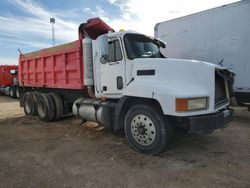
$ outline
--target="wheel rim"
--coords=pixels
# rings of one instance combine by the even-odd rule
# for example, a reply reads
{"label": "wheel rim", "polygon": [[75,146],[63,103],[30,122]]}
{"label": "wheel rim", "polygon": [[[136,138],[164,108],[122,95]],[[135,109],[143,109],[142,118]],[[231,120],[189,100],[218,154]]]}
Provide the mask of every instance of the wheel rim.
{"label": "wheel rim", "polygon": [[13,89],[10,89],[10,95],[12,98],[13,94]]}
{"label": "wheel rim", "polygon": [[18,90],[17,88],[16,93],[17,98],[19,98],[19,88]]}
{"label": "wheel rim", "polygon": [[40,101],[40,102],[37,109],[38,111],[39,116],[41,117],[45,117],[46,115],[46,109],[47,111],[46,107],[47,108],[45,103],[43,102],[45,101]]}
{"label": "wheel rim", "polygon": [[29,100],[28,99],[25,103],[25,109],[28,114],[32,113],[31,112],[31,104]]}
{"label": "wheel rim", "polygon": [[155,126],[153,122],[148,116],[141,114],[137,115],[132,119],[131,126],[131,130],[130,128],[133,137],[138,144],[145,146],[151,145],[154,141],[156,137],[156,130]]}

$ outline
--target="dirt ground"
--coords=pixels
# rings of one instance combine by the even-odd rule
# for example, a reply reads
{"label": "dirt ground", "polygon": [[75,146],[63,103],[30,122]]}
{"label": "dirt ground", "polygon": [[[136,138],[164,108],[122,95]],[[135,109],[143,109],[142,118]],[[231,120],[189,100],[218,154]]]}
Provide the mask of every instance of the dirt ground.
{"label": "dirt ground", "polygon": [[51,123],[43,123],[39,121],[37,117],[25,117],[17,101],[4,96],[0,96],[0,187],[54,187],[115,187],[218,187],[250,187],[250,112],[243,108],[236,109],[234,120],[229,127],[223,130],[218,130],[209,135],[197,134],[187,135],[178,133],[174,138],[170,149],[164,153],[158,156],[150,156],[141,154],[134,151],[129,147],[123,134],[115,134],[104,130],[93,123],[83,126],[81,120],[71,117],[66,118],[60,121]]}

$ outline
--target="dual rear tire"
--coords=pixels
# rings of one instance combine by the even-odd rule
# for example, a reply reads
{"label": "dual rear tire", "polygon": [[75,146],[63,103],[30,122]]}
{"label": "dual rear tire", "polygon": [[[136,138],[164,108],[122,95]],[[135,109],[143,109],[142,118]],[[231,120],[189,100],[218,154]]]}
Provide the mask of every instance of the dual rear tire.
{"label": "dual rear tire", "polygon": [[12,98],[16,99],[14,98],[17,98],[17,87],[15,86],[10,86],[9,90],[9,94]]}
{"label": "dual rear tire", "polygon": [[18,86],[10,86],[7,93],[8,93],[9,96],[14,99],[18,98],[19,100],[19,90]]}
{"label": "dual rear tire", "polygon": [[39,94],[38,100],[37,103],[37,110],[39,118],[41,121],[48,122],[53,120],[55,116],[55,105],[52,98],[53,97],[48,94]]}
{"label": "dual rear tire", "polygon": [[55,114],[53,119],[56,120],[62,119],[61,118],[63,114],[63,108],[64,110],[63,102],[60,96],[54,93],[53,93],[48,94],[52,97],[55,107]]}
{"label": "dual rear tire", "polygon": [[24,107],[24,111],[26,115],[37,115],[37,107],[36,109],[37,101],[37,94],[34,92],[28,92],[24,94],[24,101],[23,99]]}
{"label": "dual rear tire", "polygon": [[41,121],[48,122],[61,119],[61,118],[63,114],[63,102],[60,96],[56,94],[52,93],[42,93],[30,92],[26,92],[24,96],[24,111],[26,115],[38,115],[38,116]]}

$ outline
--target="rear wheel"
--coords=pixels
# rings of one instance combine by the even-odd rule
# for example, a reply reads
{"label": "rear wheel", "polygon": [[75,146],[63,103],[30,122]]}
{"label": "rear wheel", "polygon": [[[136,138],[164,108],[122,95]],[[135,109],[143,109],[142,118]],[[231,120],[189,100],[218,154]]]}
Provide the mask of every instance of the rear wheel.
{"label": "rear wheel", "polygon": [[10,95],[10,93],[9,90],[10,92],[10,87],[8,85],[5,89],[5,95]]}
{"label": "rear wheel", "polygon": [[18,98],[20,98],[19,87],[16,87],[16,98],[20,99]]}
{"label": "rear wheel", "polygon": [[63,106],[63,102],[62,99],[59,95],[54,93],[50,93],[50,95],[53,99],[55,106],[55,116],[54,120],[58,120],[61,119],[61,118],[63,114],[63,108],[64,110]]}
{"label": "rear wheel", "polygon": [[39,94],[37,104],[37,108],[39,119],[42,121],[48,122],[53,120],[55,116],[55,105],[52,97],[48,94]]}
{"label": "rear wheel", "polygon": [[36,115],[37,113],[36,102],[34,98],[34,94],[32,92],[28,92],[24,94],[24,102],[23,100],[24,106],[24,111],[26,115]]}
{"label": "rear wheel", "polygon": [[16,87],[11,86],[9,90],[9,93],[12,98],[16,98]]}
{"label": "rear wheel", "polygon": [[140,152],[154,155],[158,154],[163,151],[170,142],[171,132],[172,131],[171,126],[168,121],[164,122],[164,118],[158,111],[151,107],[147,105],[140,104],[132,107],[127,113],[125,120],[125,133],[129,143],[132,148]]}

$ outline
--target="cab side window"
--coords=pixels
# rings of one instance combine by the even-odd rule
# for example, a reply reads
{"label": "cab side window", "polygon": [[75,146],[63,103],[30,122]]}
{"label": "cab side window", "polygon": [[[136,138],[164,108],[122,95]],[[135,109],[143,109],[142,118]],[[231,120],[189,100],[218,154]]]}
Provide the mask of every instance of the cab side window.
{"label": "cab side window", "polygon": [[110,41],[109,44],[109,61],[111,62],[118,61],[122,60],[122,54],[120,45],[119,40],[113,40],[115,41]]}

